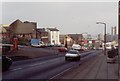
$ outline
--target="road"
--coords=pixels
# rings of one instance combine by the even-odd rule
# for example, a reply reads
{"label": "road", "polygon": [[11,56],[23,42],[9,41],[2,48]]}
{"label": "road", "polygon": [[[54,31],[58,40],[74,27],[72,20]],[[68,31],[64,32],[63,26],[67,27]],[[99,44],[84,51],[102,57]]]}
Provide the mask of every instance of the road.
{"label": "road", "polygon": [[18,61],[17,63],[17,61],[13,63],[9,71],[3,72],[3,77],[2,75],[3,81],[5,80],[3,79],[43,79],[48,80],[53,79],[58,76],[67,71],[87,61],[89,61],[89,59],[94,57],[102,52],[101,50],[96,50],[98,51],[93,51],[82,53],[81,52],[82,56],[82,57],[80,61],[65,61],[64,59],[64,55],[60,54],[62,55],[57,55],[45,57],[33,59],[26,60],[22,61]]}

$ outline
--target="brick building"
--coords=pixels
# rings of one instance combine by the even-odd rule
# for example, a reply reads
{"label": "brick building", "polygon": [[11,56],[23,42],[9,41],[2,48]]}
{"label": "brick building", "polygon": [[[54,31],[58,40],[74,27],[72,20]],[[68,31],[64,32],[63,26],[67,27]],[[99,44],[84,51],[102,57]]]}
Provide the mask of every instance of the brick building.
{"label": "brick building", "polygon": [[48,37],[48,32],[44,29],[46,28],[37,28],[37,38],[40,39],[42,40],[40,41],[42,41],[46,44],[49,42]]}
{"label": "brick building", "polygon": [[20,38],[23,37],[27,39],[36,38],[36,33],[37,23],[35,22],[29,22],[27,21],[23,22],[18,19],[19,20],[14,21],[11,25],[10,23],[9,31],[8,31],[10,36],[8,37],[12,38],[14,35]]}

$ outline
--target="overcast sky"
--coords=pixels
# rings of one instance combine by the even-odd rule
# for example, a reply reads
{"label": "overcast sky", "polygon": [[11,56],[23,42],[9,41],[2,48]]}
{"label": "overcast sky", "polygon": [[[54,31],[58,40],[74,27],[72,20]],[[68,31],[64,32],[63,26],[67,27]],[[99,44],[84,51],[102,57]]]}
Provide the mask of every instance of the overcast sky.
{"label": "overcast sky", "polygon": [[2,5],[2,23],[5,24],[10,24],[17,19],[19,19],[22,21],[28,21],[37,22],[37,26],[40,27],[57,27],[60,31],[61,34],[72,33],[82,33],[86,32],[90,34],[96,34],[103,33],[104,31],[104,25],[102,24],[96,25],[97,20],[98,21],[101,22],[105,22],[107,25],[107,32],[110,33],[111,33],[111,27],[113,26],[117,26],[118,20],[117,22],[118,16],[118,8],[117,10],[118,3],[116,2],[3,2]]}

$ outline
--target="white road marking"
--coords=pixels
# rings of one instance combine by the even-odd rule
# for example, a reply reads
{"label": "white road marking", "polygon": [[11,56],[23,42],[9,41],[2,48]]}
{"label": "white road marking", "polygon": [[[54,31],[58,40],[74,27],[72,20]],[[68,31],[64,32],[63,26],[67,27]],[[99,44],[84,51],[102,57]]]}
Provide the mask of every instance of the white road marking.
{"label": "white road marking", "polygon": [[34,64],[32,65],[28,65],[30,66],[34,66],[46,63],[47,62],[43,62],[41,63]]}
{"label": "white road marking", "polygon": [[46,62],[37,63],[32,65],[28,65],[30,66],[34,66],[44,64],[49,62],[53,62],[61,59],[62,58],[57,58],[55,59],[46,61]]}
{"label": "white road marking", "polygon": [[[30,66],[31,67],[43,64],[50,62],[53,62],[57,60],[60,60],[62,58],[58,58],[54,59],[43,62],[30,65],[27,66],[29,67]],[[51,79],[59,75],[60,75],[65,72],[69,70],[70,69],[72,68],[69,68],[64,71],[56,75],[51,78],[49,79]],[[18,67],[20,68],[13,69],[10,71],[15,71],[20,70],[25,68]],[[82,59],[81,58],[81,60],[82,60]]]}
{"label": "white road marking", "polygon": [[56,77],[68,71],[74,67],[71,67],[67,69],[56,75],[50,78],[48,81],[55,78]]}
{"label": "white road marking", "polygon": [[23,68],[15,68],[17,69],[13,69],[10,71],[14,71],[22,69]]}
{"label": "white road marking", "polygon": [[[52,80],[51,79],[54,79],[55,77],[62,75],[64,73],[70,70],[70,69],[72,69],[73,67],[71,67],[52,77],[49,80],[46,81]],[[81,60],[83,60],[83,58]],[[75,67],[75,66],[74,66]]]}
{"label": "white road marking", "polygon": [[[60,60],[61,58],[58,59],[57,57],[56,59],[45,61],[47,62],[43,62],[30,65],[27,65],[27,67],[31,67],[43,64],[50,62],[53,62],[57,60]],[[9,71],[15,71],[20,70],[25,68],[20,67],[18,68],[16,68]]]}

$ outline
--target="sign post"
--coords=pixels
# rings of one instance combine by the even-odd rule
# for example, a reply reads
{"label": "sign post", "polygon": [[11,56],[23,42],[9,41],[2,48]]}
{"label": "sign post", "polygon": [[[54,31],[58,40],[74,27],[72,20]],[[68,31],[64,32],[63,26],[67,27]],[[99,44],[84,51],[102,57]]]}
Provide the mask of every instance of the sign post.
{"label": "sign post", "polygon": [[120,2],[119,0],[118,7],[118,44],[119,42],[118,47],[118,51],[119,49],[118,54],[118,66],[119,74],[118,72],[119,76],[119,81],[120,81]]}

